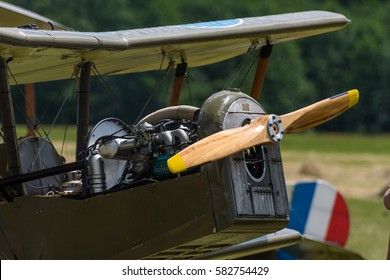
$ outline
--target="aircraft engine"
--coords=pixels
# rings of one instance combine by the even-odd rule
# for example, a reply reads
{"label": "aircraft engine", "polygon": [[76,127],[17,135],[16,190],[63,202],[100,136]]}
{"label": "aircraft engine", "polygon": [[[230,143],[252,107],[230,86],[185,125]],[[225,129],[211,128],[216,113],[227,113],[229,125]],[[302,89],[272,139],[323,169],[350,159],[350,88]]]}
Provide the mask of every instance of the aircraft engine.
{"label": "aircraft engine", "polygon": [[88,137],[87,159],[89,165],[85,182],[82,183],[88,190],[89,195],[101,192],[114,188],[130,187],[140,183],[172,177],[167,167],[166,161],[173,155],[197,140],[196,127],[196,119],[199,112],[198,108],[190,106],[175,106],[158,111],[146,117],[135,126],[131,126],[118,119],[110,118],[103,120],[93,128]]}
{"label": "aircraft engine", "polygon": [[[214,197],[214,207],[217,230],[225,229],[232,220],[239,223],[245,220],[248,224],[254,219],[260,218],[266,220],[272,220],[275,227],[278,223],[282,229],[288,222],[289,208],[279,143],[269,143],[249,148],[223,159],[206,164],[204,169],[208,174],[212,192]],[[256,118],[267,114],[264,109],[256,100],[236,89],[222,90],[209,97],[202,106],[198,119],[198,127],[197,131],[199,140],[222,130],[244,126]],[[226,194],[225,198],[219,194]]]}

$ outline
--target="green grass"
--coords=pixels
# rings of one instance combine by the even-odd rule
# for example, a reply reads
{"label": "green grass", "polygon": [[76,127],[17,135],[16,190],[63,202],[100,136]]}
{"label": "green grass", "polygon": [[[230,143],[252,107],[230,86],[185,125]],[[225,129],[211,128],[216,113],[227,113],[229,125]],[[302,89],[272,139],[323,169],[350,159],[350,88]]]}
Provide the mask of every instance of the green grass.
{"label": "green grass", "polygon": [[[381,158],[390,156],[390,134],[377,135],[359,134],[314,133],[302,133],[304,134],[285,135],[280,145],[282,152],[293,151],[297,151],[301,153],[302,157],[309,153],[317,155],[313,157],[321,161],[321,154],[328,153],[333,153],[340,154],[343,160],[343,167],[364,165],[370,167],[369,163],[359,162],[348,162],[348,157],[342,157],[345,154],[368,154],[371,156]],[[372,260],[385,259],[389,240],[390,228],[390,212],[384,208],[382,198],[370,196],[366,199],[346,198],[350,214],[350,227],[349,238],[346,247],[359,253],[365,258]],[[370,189],[370,180],[364,183]],[[335,160],[340,160],[340,157],[335,158]],[[351,184],[351,188],[356,187]],[[390,175],[388,181],[390,184]],[[390,170],[390,165],[387,169]]]}
{"label": "green grass", "polygon": [[292,150],[306,152],[316,152],[355,153],[386,154],[390,154],[390,134],[368,135],[370,134],[353,134],[331,133],[302,133],[300,134],[293,134],[285,135],[280,145],[281,145],[282,150]]}
{"label": "green grass", "polygon": [[346,247],[360,253],[364,258],[372,260],[385,259],[387,252],[387,248],[389,240],[390,228],[390,211],[385,210],[382,199],[371,200],[351,199],[347,199],[347,203],[350,213],[350,229],[349,238]]}
{"label": "green grass", "polygon": [[[339,164],[339,168],[343,168],[344,176],[355,176],[346,170],[358,168],[362,165],[371,170],[367,170],[368,176],[365,181],[360,181],[359,186],[351,184],[351,190],[356,190],[356,187],[364,187],[368,188],[373,187],[373,178],[369,178],[374,172],[375,162],[383,162],[383,158],[390,157],[390,134],[375,135],[363,134],[334,134],[312,133],[306,133],[304,134],[286,135],[281,143],[282,154],[287,151],[296,151],[303,158],[311,153],[312,159],[319,161],[323,160],[320,154],[330,153],[334,153],[334,164]],[[359,253],[365,258],[372,260],[385,259],[389,240],[390,228],[390,212],[384,208],[382,197],[374,196],[367,196],[367,199],[361,198],[346,198],[350,213],[350,229],[349,238],[346,247]],[[351,162],[350,159],[346,158],[346,154],[351,155],[355,155],[364,154],[369,155],[368,159],[377,158],[372,162],[367,160],[362,162],[356,161]],[[386,174],[379,174],[388,179],[387,183],[390,183],[390,166],[388,166]],[[297,158],[293,161],[300,165],[300,159]]]}
{"label": "green grass", "polygon": [[[49,125],[44,125],[38,129],[38,131],[37,135],[42,137],[44,139],[47,134],[50,140],[54,142],[57,141],[63,141],[65,135],[66,142],[67,141],[76,142],[76,126],[72,126],[58,125],[52,127]],[[16,128],[16,132],[18,137],[22,137],[26,135],[27,134],[27,130],[25,125],[17,125]]]}

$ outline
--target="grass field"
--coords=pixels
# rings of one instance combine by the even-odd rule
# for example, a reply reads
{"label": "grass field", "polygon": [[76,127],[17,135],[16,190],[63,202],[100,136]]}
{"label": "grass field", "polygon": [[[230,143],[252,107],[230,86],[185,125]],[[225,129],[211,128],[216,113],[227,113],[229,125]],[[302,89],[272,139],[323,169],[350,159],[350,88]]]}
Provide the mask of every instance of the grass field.
{"label": "grass field", "polygon": [[390,183],[390,135],[367,135],[345,134],[299,134],[286,136],[281,143],[282,154],[286,180],[291,182],[303,180],[323,179],[333,184],[345,197],[350,211],[350,230],[349,237],[346,247],[360,253],[364,258],[373,260],[384,259],[386,255],[390,231],[390,212],[384,209],[382,197],[382,192],[385,186]]}
{"label": "grass field", "polygon": [[[282,155],[286,181],[291,182],[306,180],[321,179],[331,182],[345,196],[350,212],[351,225],[349,238],[346,247],[360,253],[368,260],[385,259],[390,230],[390,211],[384,210],[381,194],[384,188],[390,181],[390,135],[325,134],[308,133],[308,134],[286,135],[281,143]],[[67,129],[66,144],[62,145],[65,127],[57,126],[51,129],[46,127],[46,132],[50,131],[50,137],[59,152],[61,151],[69,163],[74,160],[75,144],[75,128]],[[17,132],[20,137],[26,130],[21,130]]]}

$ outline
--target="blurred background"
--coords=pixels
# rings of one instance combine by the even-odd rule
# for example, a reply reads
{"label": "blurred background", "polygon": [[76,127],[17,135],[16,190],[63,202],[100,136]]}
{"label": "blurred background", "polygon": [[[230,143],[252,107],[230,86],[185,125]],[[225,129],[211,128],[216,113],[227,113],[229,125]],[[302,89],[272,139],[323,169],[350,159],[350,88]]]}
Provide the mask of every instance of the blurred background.
{"label": "blurred background", "polygon": [[[190,1],[162,0],[145,1],[141,0],[80,0],[76,1],[60,0],[15,0],[7,1],[38,13],[80,31],[107,31],[167,25],[265,15],[308,10],[325,10],[344,14],[353,24],[340,31],[274,46],[265,82],[261,103],[268,112],[281,114],[289,112],[319,100],[356,87],[360,92],[360,101],[353,113],[345,114],[331,122],[319,127],[319,131],[339,131],[381,133],[390,131],[390,82],[388,78],[390,66],[390,2],[382,0],[364,1],[356,0],[332,1],[286,1],[278,0],[270,1],[248,0],[239,2],[223,0],[216,2],[205,0]],[[113,77],[106,80],[111,94],[93,94],[92,101],[91,123],[95,123],[105,117],[112,116],[112,107],[122,104],[118,110],[129,123],[134,122],[150,94],[155,94],[145,110],[145,114],[165,105],[170,88],[162,82],[158,91],[152,93],[156,79],[156,72]],[[228,83],[232,87],[239,87],[244,93],[250,90],[251,80],[229,81],[242,57],[198,69],[190,69],[188,73],[189,89],[182,93],[181,103],[201,106],[204,100],[213,93],[220,90]],[[51,122],[63,100],[57,95],[69,95],[73,89],[73,85],[63,81],[60,87],[57,83],[37,84],[37,107],[44,117],[41,122]],[[67,111],[75,108],[75,98],[69,98],[67,109],[58,121],[74,123],[76,115]],[[97,79],[92,86],[92,93],[102,91],[100,83]],[[170,73],[165,80],[168,85],[172,81],[174,73]],[[250,60],[247,64],[248,71],[255,70]],[[16,97],[17,101],[24,102],[22,98]],[[253,62],[258,58],[254,55]]]}
{"label": "blurred background", "polygon": [[[360,103],[339,117],[306,133],[287,137],[281,143],[286,181],[325,179],[335,185],[347,199],[351,217],[350,237],[346,247],[359,252],[368,259],[385,259],[390,225],[390,213],[384,209],[381,196],[384,186],[390,182],[390,62],[390,1],[334,0],[318,1],[252,0],[239,1],[181,0],[80,0],[76,1],[62,0],[15,0],[6,1],[37,13],[80,31],[110,31],[218,20],[312,10],[324,10],[341,13],[351,20],[351,25],[339,31],[277,45],[273,48],[260,102],[268,113],[283,114],[353,88],[360,90]],[[166,105],[174,76],[174,70],[162,75],[156,71],[92,79],[91,91],[91,126],[107,117],[118,117],[131,125],[140,117]],[[183,89],[180,104],[200,106],[208,96],[228,86],[239,88],[244,92],[249,92],[251,85],[251,73],[256,69],[257,57],[254,53],[253,57],[238,58],[205,67],[188,69],[186,84]],[[65,141],[65,137],[60,135],[69,124],[76,124],[77,81],[71,80],[35,84],[37,114],[41,124],[52,124],[56,119],[56,125],[52,132],[54,143],[65,157],[71,161],[74,156],[74,129],[69,129],[72,141]],[[15,112],[18,124],[24,122],[24,96],[12,87],[12,93],[16,108]],[[234,76],[236,69],[244,61],[242,75]]]}

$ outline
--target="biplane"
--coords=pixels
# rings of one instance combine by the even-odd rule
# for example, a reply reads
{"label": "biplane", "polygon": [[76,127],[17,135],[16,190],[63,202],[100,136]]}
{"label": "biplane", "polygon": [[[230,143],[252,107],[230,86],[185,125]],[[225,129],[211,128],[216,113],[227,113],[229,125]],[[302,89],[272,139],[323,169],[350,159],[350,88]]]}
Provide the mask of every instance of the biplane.
{"label": "biplane", "polygon": [[[259,102],[264,76],[273,45],[280,43],[342,29],[351,22],[343,15],[325,11],[310,11],[285,14],[109,32],[78,32],[24,9],[0,1],[0,105],[3,142],[0,146],[0,189],[1,193],[0,216],[0,244],[1,258],[8,259],[213,259],[247,258],[301,242],[304,237],[299,231],[286,228],[290,221],[290,210],[279,143],[286,134],[300,132],[324,123],[349,109],[358,102],[358,90],[350,90],[284,115],[267,114]],[[11,91],[12,86],[66,79],[72,77],[78,80],[78,95],[76,153],[74,162],[66,162],[58,153],[49,139],[36,136],[17,138]],[[145,116],[137,124],[128,124],[115,117],[106,118],[94,125],[89,122],[90,81],[96,73],[105,76],[157,70],[169,66],[174,67],[176,73],[169,102],[166,107]],[[246,94],[237,89],[224,88],[207,98],[201,108],[178,104],[184,76],[189,69],[215,63],[245,54],[248,50],[258,52],[258,64],[250,93]]]}

